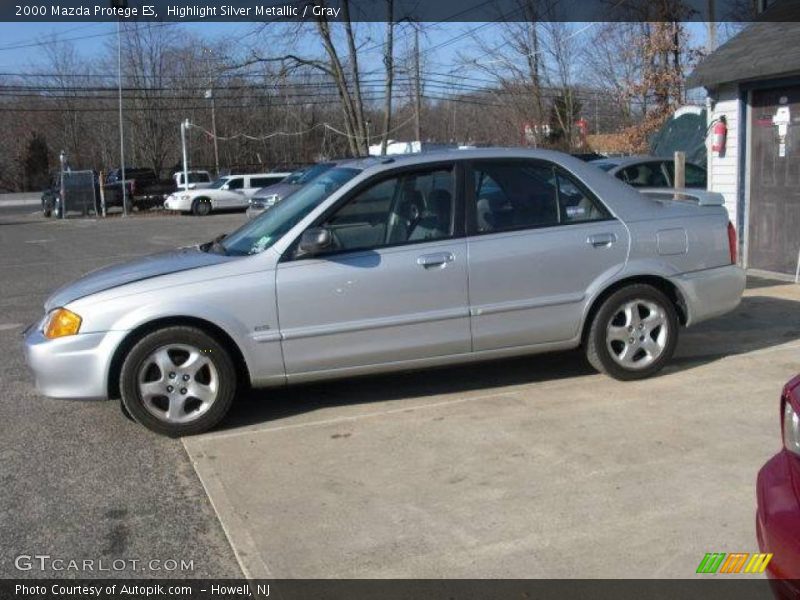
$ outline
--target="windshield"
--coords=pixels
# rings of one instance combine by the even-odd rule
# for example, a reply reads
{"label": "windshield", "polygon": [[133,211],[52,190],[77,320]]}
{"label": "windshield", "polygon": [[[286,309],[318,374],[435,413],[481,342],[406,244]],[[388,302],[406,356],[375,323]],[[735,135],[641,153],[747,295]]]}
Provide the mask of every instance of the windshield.
{"label": "windshield", "polygon": [[248,255],[262,252],[270,247],[316,207],[321,202],[343,185],[358,174],[361,170],[350,168],[331,169],[272,208],[227,236],[220,244],[227,255]]}
{"label": "windshield", "polygon": [[209,187],[209,189],[221,189],[227,182],[228,184],[228,178],[220,178],[213,182]]}
{"label": "windshield", "polygon": [[300,175],[294,183],[301,185],[308,183],[323,173],[331,169],[335,166],[333,163],[320,163],[309,168]]}
{"label": "windshield", "polygon": [[306,170],[305,169],[301,169],[293,172],[282,181],[282,183],[293,184],[297,183],[300,178],[302,177]]}

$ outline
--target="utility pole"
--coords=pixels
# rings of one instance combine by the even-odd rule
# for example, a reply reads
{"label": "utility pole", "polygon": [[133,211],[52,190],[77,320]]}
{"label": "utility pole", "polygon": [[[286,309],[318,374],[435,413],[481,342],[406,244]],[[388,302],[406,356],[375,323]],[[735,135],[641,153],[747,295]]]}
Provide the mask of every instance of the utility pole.
{"label": "utility pole", "polygon": [[[123,106],[122,89],[121,26],[121,18],[118,18],[117,25],[118,49],[118,97],[119,119],[120,155],[121,183],[122,194],[123,216],[127,217],[128,213],[127,208],[127,198],[124,143]],[[111,7],[127,8],[127,0],[112,0]]]}
{"label": "utility pole", "polygon": [[190,123],[188,118],[182,121],[180,126],[181,132],[182,149],[183,167],[184,184],[186,185],[186,191],[188,191],[188,156],[187,151],[186,130],[190,127]]}
{"label": "utility pole", "polygon": [[215,115],[215,99],[213,93],[213,89],[208,89],[205,93],[205,98],[211,100],[211,106],[212,128],[215,165],[215,169],[216,177],[219,178],[220,174],[219,164],[218,145],[216,124]]}
{"label": "utility pole", "polygon": [[422,140],[421,135],[421,125],[420,121],[421,103],[420,61],[419,38],[419,28],[415,23],[414,52],[414,70],[415,92],[415,134],[416,140],[421,144]]}
{"label": "utility pole", "polygon": [[707,0],[707,44],[706,49],[709,54],[715,50],[717,46],[717,26],[715,18],[715,0]]}

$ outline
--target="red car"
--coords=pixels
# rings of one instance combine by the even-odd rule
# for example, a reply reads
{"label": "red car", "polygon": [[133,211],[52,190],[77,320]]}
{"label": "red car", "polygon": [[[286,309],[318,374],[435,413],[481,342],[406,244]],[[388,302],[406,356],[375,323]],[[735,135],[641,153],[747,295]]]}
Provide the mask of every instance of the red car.
{"label": "red car", "polygon": [[800,598],[800,375],[786,383],[781,399],[781,420],[783,436],[783,449],[763,466],[758,475],[757,484],[757,536],[761,552],[775,554],[768,565],[767,573],[771,580],[773,590],[778,598],[795,599]]}

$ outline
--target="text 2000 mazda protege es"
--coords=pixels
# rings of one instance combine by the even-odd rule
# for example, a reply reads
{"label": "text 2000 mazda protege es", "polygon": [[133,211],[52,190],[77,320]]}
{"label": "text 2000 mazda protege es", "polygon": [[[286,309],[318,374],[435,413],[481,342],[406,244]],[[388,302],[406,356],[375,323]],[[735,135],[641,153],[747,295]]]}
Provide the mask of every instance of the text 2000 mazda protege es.
{"label": "text 2000 mazda protege es", "polygon": [[743,271],[735,265],[736,239],[719,194],[655,192],[648,197],[594,167],[561,153],[518,149],[478,149],[341,163],[223,240],[156,255],[94,272],[61,289],[46,301],[44,318],[26,332],[25,351],[40,391],[52,397],[119,397],[133,418],[153,431],[181,436],[207,430],[224,417],[241,386],[265,386],[572,348],[582,345],[592,366],[618,379],[640,379],[658,372],[673,354],[680,329],[736,308],[746,283]]}

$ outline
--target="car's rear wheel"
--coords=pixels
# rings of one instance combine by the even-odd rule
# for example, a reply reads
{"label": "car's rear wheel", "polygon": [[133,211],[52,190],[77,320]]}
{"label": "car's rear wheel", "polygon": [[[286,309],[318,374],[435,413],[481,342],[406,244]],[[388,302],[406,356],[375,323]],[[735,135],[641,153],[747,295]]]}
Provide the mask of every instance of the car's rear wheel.
{"label": "car's rear wheel", "polygon": [[199,198],[195,199],[192,205],[192,213],[196,216],[207,216],[211,211],[211,204],[209,200],[205,198]]}
{"label": "car's rear wheel", "polygon": [[200,433],[213,427],[226,415],[233,401],[237,385],[235,368],[228,351],[213,337],[198,328],[185,326],[174,326],[158,330],[147,335],[134,345],[123,362],[120,378],[121,397],[124,407],[135,420],[152,431],[174,437]]}
{"label": "car's rear wheel", "polygon": [[678,339],[678,321],[676,309],[671,301],[663,292],[652,286],[644,284],[634,284],[616,291],[605,300],[595,315],[586,340],[586,354],[589,361],[596,369],[620,380],[631,380],[647,378],[662,369],[673,355]]}

